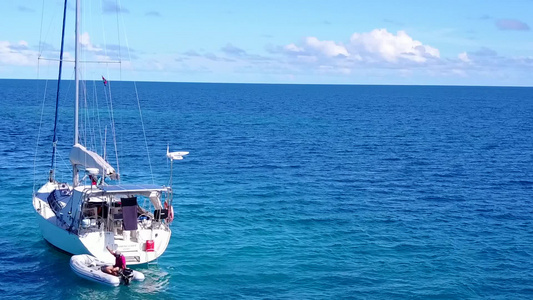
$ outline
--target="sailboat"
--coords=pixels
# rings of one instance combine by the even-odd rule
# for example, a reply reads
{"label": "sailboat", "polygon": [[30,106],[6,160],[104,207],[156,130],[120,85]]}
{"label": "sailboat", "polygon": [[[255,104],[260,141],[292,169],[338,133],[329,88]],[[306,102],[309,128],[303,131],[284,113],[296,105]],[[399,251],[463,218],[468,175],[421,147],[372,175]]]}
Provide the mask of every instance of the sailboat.
{"label": "sailboat", "polygon": [[[89,254],[102,261],[114,262],[114,258],[107,249],[118,250],[125,256],[128,265],[133,265],[147,263],[155,260],[163,254],[167,248],[171,235],[170,225],[173,219],[172,199],[173,195],[171,186],[163,186],[152,184],[120,184],[120,176],[113,166],[100,155],[80,143],[78,123],[80,87],[79,51],[80,47],[80,0],[76,0],[74,77],[75,77],[74,136],[69,158],[72,169],[72,183],[56,181],[55,166],[55,159],[57,143],[57,117],[63,55],[63,50],[67,1],[65,3],[63,14],[63,31],[59,64],[59,71],[52,155],[52,163],[47,182],[33,193],[33,205],[43,238],[52,245],[70,254]],[[171,161],[182,159],[188,152],[169,152],[167,147],[167,156]]]}

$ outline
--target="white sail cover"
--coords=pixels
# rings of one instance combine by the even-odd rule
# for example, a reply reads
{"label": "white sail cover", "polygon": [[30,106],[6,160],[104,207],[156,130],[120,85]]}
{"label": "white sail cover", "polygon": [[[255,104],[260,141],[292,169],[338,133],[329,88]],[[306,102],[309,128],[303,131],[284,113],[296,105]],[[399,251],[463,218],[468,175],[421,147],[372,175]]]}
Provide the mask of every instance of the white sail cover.
{"label": "white sail cover", "polygon": [[75,144],[72,149],[69,156],[71,164],[74,166],[80,165],[84,167],[85,169],[90,168],[94,168],[99,169],[101,173],[108,177],[112,179],[117,180],[119,175],[116,173],[115,169],[98,154],[85,148],[85,147],[80,144]]}

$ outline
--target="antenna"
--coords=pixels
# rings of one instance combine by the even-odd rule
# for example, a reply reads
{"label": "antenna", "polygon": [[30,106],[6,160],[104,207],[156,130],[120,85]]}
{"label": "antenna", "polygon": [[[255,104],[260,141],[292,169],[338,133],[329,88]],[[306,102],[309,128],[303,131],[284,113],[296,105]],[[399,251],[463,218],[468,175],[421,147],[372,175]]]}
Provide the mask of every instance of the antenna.
{"label": "antenna", "polygon": [[169,146],[167,143],[167,155],[166,155],[171,161],[171,170],[170,174],[169,185],[172,186],[173,167],[173,161],[176,160],[183,160],[183,156],[187,155],[190,153],[188,152],[183,151],[173,152],[169,152]]}

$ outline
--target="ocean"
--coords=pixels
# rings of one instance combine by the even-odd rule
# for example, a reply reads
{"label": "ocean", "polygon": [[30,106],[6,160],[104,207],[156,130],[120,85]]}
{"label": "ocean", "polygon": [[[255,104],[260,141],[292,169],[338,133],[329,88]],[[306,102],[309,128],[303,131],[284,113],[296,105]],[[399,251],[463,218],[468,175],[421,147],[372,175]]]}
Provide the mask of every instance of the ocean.
{"label": "ocean", "polygon": [[[169,164],[165,157],[167,143],[172,151],[190,151],[183,161],[174,162],[175,219],[172,225],[173,235],[167,250],[156,263],[134,268],[147,274],[144,282],[112,288],[81,279],[69,269],[69,256],[48,245],[41,237],[31,203],[32,190],[46,181],[50,160],[54,99],[47,97],[44,111],[41,107],[46,81],[26,80],[0,80],[0,226],[0,293],[4,298],[61,299],[334,299],[533,299],[533,88],[505,87],[310,85],[213,84],[203,83],[137,83],[146,137],[145,143],[132,82],[112,82],[121,179],[130,183],[151,181],[150,162],[155,183],[168,184]],[[67,96],[60,100],[58,175],[60,180],[70,180],[67,155],[72,139],[72,103]],[[48,81],[48,96],[55,94],[55,81]],[[72,85],[65,84],[66,95],[72,91]],[[83,130],[93,130],[89,124]]]}

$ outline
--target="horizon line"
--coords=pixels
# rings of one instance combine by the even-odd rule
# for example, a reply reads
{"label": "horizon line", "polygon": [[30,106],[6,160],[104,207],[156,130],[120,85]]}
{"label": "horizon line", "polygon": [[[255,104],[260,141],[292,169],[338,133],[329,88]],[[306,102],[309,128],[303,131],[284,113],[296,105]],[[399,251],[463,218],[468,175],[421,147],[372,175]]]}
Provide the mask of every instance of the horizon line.
{"label": "horizon line", "polygon": [[[266,85],[306,85],[313,86],[311,85],[330,86],[409,86],[432,87],[489,87],[512,88],[533,88],[533,86],[517,85],[470,85],[448,84],[400,84],[356,83],[294,83],[278,82],[280,83],[272,82],[223,82],[201,81],[166,81],[144,80],[114,80],[112,81],[108,80],[108,82],[125,82],[148,83],[173,83],[196,84],[221,84]],[[18,80],[53,81],[57,81],[57,79],[35,78],[0,78],[0,80]],[[88,80],[79,80],[82,81],[101,81],[101,79],[90,79]],[[61,79],[65,81],[74,81],[74,79]]]}

